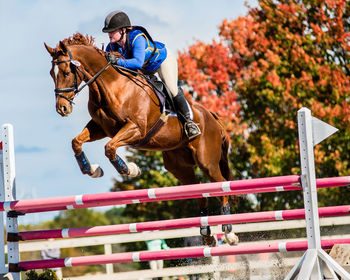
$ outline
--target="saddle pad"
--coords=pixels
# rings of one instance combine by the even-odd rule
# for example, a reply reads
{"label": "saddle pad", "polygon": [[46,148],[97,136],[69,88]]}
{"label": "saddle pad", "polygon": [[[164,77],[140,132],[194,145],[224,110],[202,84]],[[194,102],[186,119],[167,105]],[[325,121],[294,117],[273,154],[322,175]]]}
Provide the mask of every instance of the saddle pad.
{"label": "saddle pad", "polygon": [[[148,81],[152,86],[157,97],[161,105],[160,111],[171,117],[178,117],[177,114],[173,108],[174,107],[169,104],[173,104],[172,97],[169,90],[168,89],[165,84],[154,75],[150,75],[149,77],[148,75]],[[190,113],[190,119],[193,120],[193,112],[187,100],[186,99],[186,103]]]}

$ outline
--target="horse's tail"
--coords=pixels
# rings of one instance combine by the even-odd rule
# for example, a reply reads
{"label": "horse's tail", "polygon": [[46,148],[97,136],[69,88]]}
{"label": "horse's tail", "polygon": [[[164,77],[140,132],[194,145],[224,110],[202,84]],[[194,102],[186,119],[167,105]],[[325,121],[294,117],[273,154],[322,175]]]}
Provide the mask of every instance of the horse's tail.
{"label": "horse's tail", "polygon": [[222,175],[226,180],[230,181],[232,177],[232,175],[229,168],[228,153],[230,145],[230,139],[228,134],[225,129],[223,124],[219,117],[219,116],[212,112],[210,112],[215,119],[216,119],[220,126],[221,130],[222,143],[221,148],[222,146],[221,152],[221,156],[219,164]]}

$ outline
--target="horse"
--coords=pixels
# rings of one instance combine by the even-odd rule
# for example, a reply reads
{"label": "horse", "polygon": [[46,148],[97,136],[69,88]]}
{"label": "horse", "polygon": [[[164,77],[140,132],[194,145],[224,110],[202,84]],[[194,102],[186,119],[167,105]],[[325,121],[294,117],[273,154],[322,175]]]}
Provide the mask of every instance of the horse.
{"label": "horse", "polygon": [[[89,91],[88,109],[91,119],[83,129],[81,133],[72,140],[72,149],[82,172],[95,178],[103,175],[103,170],[96,164],[90,164],[82,148],[84,142],[91,142],[108,137],[112,139],[105,145],[105,155],[120,174],[134,177],[140,175],[140,170],[136,164],[123,161],[117,154],[117,148],[124,146],[133,147],[142,150],[153,150],[162,151],[165,169],[173,174],[183,185],[200,183],[193,169],[197,165],[211,182],[223,182],[231,179],[227,156],[230,142],[229,138],[219,118],[195,101],[188,100],[193,112],[193,120],[198,123],[203,133],[190,141],[184,134],[182,125],[177,118],[172,117],[167,119],[162,127],[151,137],[145,141],[147,134],[158,120],[162,119],[163,114],[160,110],[160,105],[153,89],[142,74],[138,75],[121,69],[110,67],[105,57],[105,52],[95,46],[93,38],[77,33],[59,42],[54,49],[44,43],[46,49],[52,58],[52,66],[50,73],[55,85],[56,105],[56,111],[63,117],[67,117],[72,113],[75,95],[87,84]],[[200,226],[200,232],[205,243],[210,246],[216,246],[216,238],[211,235],[210,226]],[[238,238],[232,230],[232,224],[221,226],[227,240],[230,245],[237,244]],[[206,197],[198,199],[200,216],[208,216],[208,202]],[[224,196],[219,198],[221,202],[221,214],[230,214],[229,196]],[[84,85],[80,86],[84,80]]]}

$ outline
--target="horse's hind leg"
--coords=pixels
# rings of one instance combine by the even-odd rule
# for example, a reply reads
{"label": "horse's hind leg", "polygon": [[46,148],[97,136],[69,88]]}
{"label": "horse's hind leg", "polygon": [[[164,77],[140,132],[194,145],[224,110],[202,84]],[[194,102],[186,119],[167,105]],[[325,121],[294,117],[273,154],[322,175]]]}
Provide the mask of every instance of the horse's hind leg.
{"label": "horse's hind leg", "polygon": [[[227,139],[220,136],[220,133],[212,133],[210,139],[206,139],[202,136],[199,142],[194,149],[196,152],[195,157],[198,165],[208,179],[214,182],[221,182],[225,181],[230,180],[230,174],[227,157],[228,143]],[[238,243],[238,238],[232,230],[232,224],[227,224],[222,226],[222,229],[225,234],[226,240],[230,245],[234,245]],[[219,197],[221,204],[220,214],[225,215],[230,214],[230,206],[228,200],[228,196]]]}
{"label": "horse's hind leg", "polygon": [[[183,185],[192,184],[198,184],[199,181],[195,174],[194,170],[195,162],[192,156],[192,151],[188,149],[177,149],[179,150],[169,151],[163,152],[164,165],[166,169],[174,175]],[[205,243],[210,246],[215,246],[216,242],[215,238],[211,235],[210,226],[200,226],[200,233],[202,236]],[[208,203],[207,198],[199,198],[198,203],[200,211],[200,216],[208,216]]]}
{"label": "horse's hind leg", "polygon": [[83,143],[87,142],[91,142],[107,137],[103,131],[94,121],[90,120],[90,121],[85,127],[79,135],[75,137],[72,141],[72,148],[79,166],[83,174],[87,174],[93,178],[102,177],[103,175],[103,170],[96,164],[90,165],[89,161],[86,156],[82,149]]}
{"label": "horse's hind leg", "polygon": [[[223,177],[228,181],[232,180],[232,177],[231,172],[229,168],[228,157],[229,141],[227,137],[223,137],[222,139],[221,148],[222,149],[221,153],[220,162],[219,160],[220,171]],[[239,240],[237,235],[235,235],[232,231],[232,224],[223,224],[222,226],[222,230],[225,234],[226,239],[230,245],[234,245],[238,243]],[[229,197],[225,196],[221,198],[221,215],[229,215],[230,213]]]}
{"label": "horse's hind leg", "polygon": [[[231,245],[237,245],[239,240],[237,235],[232,231],[232,225],[230,224],[223,224],[222,226],[222,230],[225,234],[226,241]],[[227,196],[221,196],[223,197],[218,197],[221,203],[221,207],[220,211],[221,215],[229,215],[230,213],[229,197]],[[213,181],[219,182],[226,181],[226,179],[220,175],[218,175],[215,177],[211,177],[209,174],[206,175]],[[205,170],[204,173],[206,173]]]}
{"label": "horse's hind leg", "polygon": [[[231,245],[235,245],[238,244],[239,240],[237,235],[232,231],[232,224],[223,224],[222,226],[222,230],[225,234],[226,241]],[[220,211],[221,215],[229,215],[230,213],[230,208],[229,201],[228,203],[229,197],[227,196],[222,196],[224,197],[220,197],[221,204],[221,208]]]}
{"label": "horse's hind leg", "polygon": [[[213,247],[217,245],[217,242],[214,236],[211,235],[211,231],[210,226],[206,225],[202,225],[201,227],[200,225],[200,233],[203,238],[204,242],[209,246]],[[205,216],[209,216],[208,199],[206,198],[200,198],[197,200],[200,211],[200,213],[199,211],[201,217]]]}

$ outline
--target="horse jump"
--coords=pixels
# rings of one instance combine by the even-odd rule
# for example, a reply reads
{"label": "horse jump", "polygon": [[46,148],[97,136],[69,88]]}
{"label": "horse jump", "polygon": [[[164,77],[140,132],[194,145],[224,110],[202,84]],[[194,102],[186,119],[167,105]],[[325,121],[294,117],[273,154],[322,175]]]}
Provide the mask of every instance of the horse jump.
{"label": "horse jump", "polygon": [[[90,194],[71,196],[14,201],[6,202],[0,202],[0,211],[17,211],[23,213],[64,210],[71,209],[92,207],[129,204],[134,203],[184,199],[221,196],[280,191],[302,190],[300,183],[300,175],[293,175],[291,176],[283,176],[257,179],[241,180],[225,182],[218,182],[161,188],[134,190],[119,192]],[[350,183],[350,176],[341,176],[343,177],[321,178],[316,180],[317,188],[348,186]]]}
{"label": "horse jump", "polygon": [[[89,195],[68,197],[63,203],[51,205],[46,203],[54,201],[47,199],[17,201],[6,194],[9,185],[14,185],[14,165],[7,162],[14,156],[7,156],[10,144],[4,140],[3,170],[5,189],[4,201],[1,205],[1,210],[8,212],[7,225],[9,253],[9,268],[15,279],[19,279],[19,271],[28,269],[47,268],[118,262],[141,261],[160,259],[173,259],[193,257],[204,257],[234,254],[249,254],[263,252],[281,252],[303,250],[307,249],[306,253],[316,251],[322,262],[343,277],[349,279],[349,274],[333,261],[329,261],[327,256],[321,248],[327,249],[338,243],[350,243],[350,239],[320,240],[318,216],[327,215],[348,215],[349,206],[318,208],[317,204],[316,188],[316,178],[304,171],[311,162],[310,159],[306,164],[302,161],[303,172],[301,176],[287,176],[259,179],[235,181],[222,183],[211,183],[210,187],[201,185],[194,188],[203,186],[201,196],[234,192],[239,193],[239,183],[248,184],[251,192],[274,188],[276,192],[282,190],[281,185],[285,184],[290,185],[294,188],[300,189],[299,185],[292,185],[301,182],[304,193],[304,199],[305,209],[277,211],[219,216],[191,218],[169,221],[139,223],[124,225],[78,229],[68,229],[49,231],[19,233],[16,226],[17,220],[16,216],[19,212],[28,213],[49,210],[59,207],[72,208],[76,206],[88,207],[99,206],[104,202],[111,203],[115,197],[109,201],[103,193],[95,202]],[[175,227],[173,223],[180,222],[183,227],[204,224],[211,225],[229,222],[237,223],[251,219],[250,221],[300,218],[306,215],[308,240],[304,242],[292,242],[257,244],[249,246],[222,247],[186,249],[155,252],[147,252],[127,253],[98,256],[78,257],[46,261],[40,260],[36,261],[20,262],[18,255],[18,241],[22,235],[24,240],[46,238],[50,236],[62,237],[85,236],[89,234],[106,234],[110,231],[121,232],[131,232],[154,229],[159,225],[160,229]],[[130,197],[130,192],[120,192],[121,196],[117,198],[116,202],[130,201],[136,203],[146,200],[152,201],[169,199],[173,197],[180,199],[172,193],[156,193],[159,189],[147,191],[147,193],[132,191],[135,197]],[[317,183],[323,187],[344,186],[349,184],[349,177],[319,179]],[[302,259],[299,265],[288,274],[286,279],[293,279],[299,274],[305,275],[308,280],[310,276],[303,269],[302,263],[304,259]],[[305,136],[304,143],[309,143],[310,139]],[[309,113],[304,108],[301,114]],[[184,197],[193,195],[193,193],[187,193]],[[316,266],[316,270],[321,268]]]}

